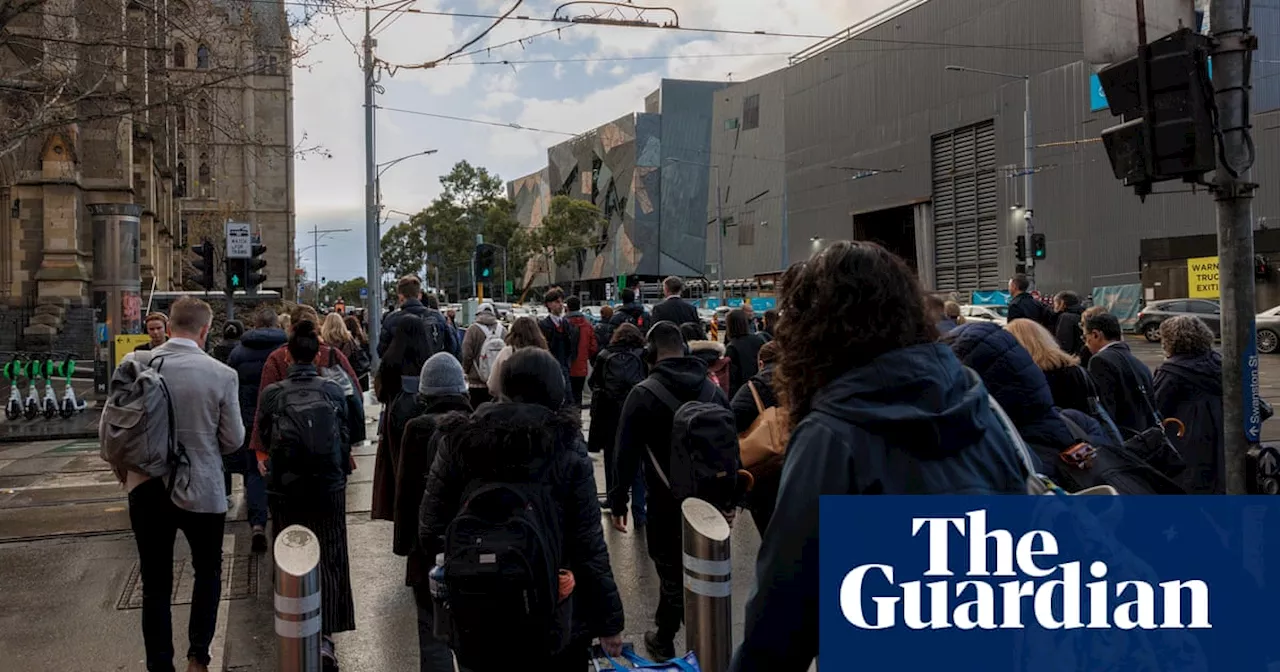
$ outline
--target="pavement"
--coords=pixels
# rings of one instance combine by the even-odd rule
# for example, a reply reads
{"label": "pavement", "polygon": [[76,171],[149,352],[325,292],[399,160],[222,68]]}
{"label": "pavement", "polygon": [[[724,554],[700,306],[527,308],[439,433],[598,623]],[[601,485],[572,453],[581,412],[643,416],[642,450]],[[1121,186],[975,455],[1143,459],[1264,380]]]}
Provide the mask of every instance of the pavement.
{"label": "pavement", "polygon": [[[98,455],[96,440],[54,440],[0,444],[0,582],[4,596],[0,619],[0,668],[35,672],[61,670],[111,671],[143,669],[136,556],[124,494]],[[348,533],[358,630],[336,637],[343,670],[361,672],[416,670],[416,616],[411,592],[403,584],[404,560],[390,553],[392,524],[368,519],[375,448],[370,444],[356,448],[357,468],[348,487]],[[269,556],[251,555],[240,478],[236,478],[224,545],[224,588],[212,671],[272,671],[275,667],[272,601],[272,567]],[[642,534],[615,532],[602,516],[605,538],[627,616],[625,637],[638,646],[656,608],[657,583]],[[754,563],[760,536],[745,511],[733,529],[733,627],[735,642],[741,641],[745,603],[754,581]],[[1261,358],[1262,396],[1280,407],[1280,356]],[[178,541],[176,554],[187,570],[176,574],[175,603],[190,600],[190,578],[185,541]],[[177,650],[183,652],[188,606],[174,604],[174,622]],[[1138,357],[1154,368],[1162,358],[1158,345],[1130,341]],[[1280,441],[1280,421],[1264,425],[1264,440]],[[597,483],[604,484],[601,457],[594,455]],[[684,650],[683,633],[676,649]]]}

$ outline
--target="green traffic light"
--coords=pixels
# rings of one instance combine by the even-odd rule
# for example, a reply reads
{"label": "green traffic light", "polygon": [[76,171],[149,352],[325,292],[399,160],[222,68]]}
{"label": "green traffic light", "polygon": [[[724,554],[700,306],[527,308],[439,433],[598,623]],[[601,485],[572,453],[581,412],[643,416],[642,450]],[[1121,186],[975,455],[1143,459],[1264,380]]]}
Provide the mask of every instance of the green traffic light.
{"label": "green traffic light", "polygon": [[488,269],[484,269],[482,272],[482,277],[488,278],[491,274],[491,271]]}
{"label": "green traffic light", "polygon": [[232,279],[231,277],[233,287],[238,287],[240,284],[240,279],[238,275],[232,275]]}

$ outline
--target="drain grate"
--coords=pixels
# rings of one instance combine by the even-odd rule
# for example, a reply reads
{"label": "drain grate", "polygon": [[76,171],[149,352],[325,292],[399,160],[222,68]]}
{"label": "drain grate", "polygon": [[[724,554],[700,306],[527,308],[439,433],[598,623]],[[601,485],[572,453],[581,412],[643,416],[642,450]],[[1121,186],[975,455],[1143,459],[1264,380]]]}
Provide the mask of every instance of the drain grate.
{"label": "drain grate", "polygon": [[[258,592],[258,577],[259,555],[247,555],[223,556],[221,599],[232,600],[256,596]],[[171,605],[186,605],[191,603],[191,595],[194,578],[194,571],[187,559],[174,562]],[[138,609],[142,607],[143,594],[139,563],[135,562],[116,606],[118,610]]]}

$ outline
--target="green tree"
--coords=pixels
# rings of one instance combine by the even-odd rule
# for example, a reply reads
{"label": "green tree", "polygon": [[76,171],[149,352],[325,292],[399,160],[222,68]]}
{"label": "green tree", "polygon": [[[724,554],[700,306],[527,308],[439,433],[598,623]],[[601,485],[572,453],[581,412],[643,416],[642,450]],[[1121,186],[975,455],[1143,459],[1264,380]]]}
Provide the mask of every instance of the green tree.
{"label": "green tree", "polygon": [[552,201],[540,227],[534,231],[532,236],[535,247],[544,254],[550,268],[557,268],[577,259],[584,250],[591,248],[598,239],[599,230],[607,222],[599,208],[592,203],[563,196],[555,196]]}
{"label": "green tree", "polygon": [[320,291],[320,299],[327,304],[334,304],[340,297],[347,305],[357,305],[360,301],[360,291],[368,286],[364,277],[359,277],[343,281],[331,280],[324,284]]}
{"label": "green tree", "polygon": [[395,225],[382,236],[380,243],[381,266],[384,271],[398,277],[414,273],[421,273],[426,255],[424,237],[418,227],[411,221]]}
{"label": "green tree", "polygon": [[505,186],[499,175],[490,173],[486,168],[474,166],[465,160],[457,162],[448,174],[439,179],[444,190],[438,200],[457,206],[468,214],[477,216],[477,222],[481,221],[487,210],[497,201],[504,198]]}

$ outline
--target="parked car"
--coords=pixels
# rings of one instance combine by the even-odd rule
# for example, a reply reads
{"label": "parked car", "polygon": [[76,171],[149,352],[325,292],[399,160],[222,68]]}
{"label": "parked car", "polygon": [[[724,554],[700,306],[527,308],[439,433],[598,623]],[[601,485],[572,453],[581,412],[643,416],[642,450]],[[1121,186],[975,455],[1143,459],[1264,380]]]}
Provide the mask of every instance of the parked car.
{"label": "parked car", "polygon": [[1265,354],[1269,354],[1280,351],[1280,306],[1277,306],[1256,315],[1256,339],[1258,351]]}
{"label": "parked car", "polygon": [[971,305],[967,304],[961,306],[961,315],[968,321],[977,320],[991,322],[998,325],[1003,326],[1007,324],[1007,306],[989,305]]}
{"label": "parked car", "polygon": [[1200,318],[1210,327],[1216,338],[1220,336],[1220,305],[1216,301],[1205,299],[1184,298],[1162,300],[1150,302],[1137,314],[1134,330],[1141,334],[1150,342],[1160,341],[1159,328],[1161,323],[1171,317],[1178,315],[1193,315]]}

